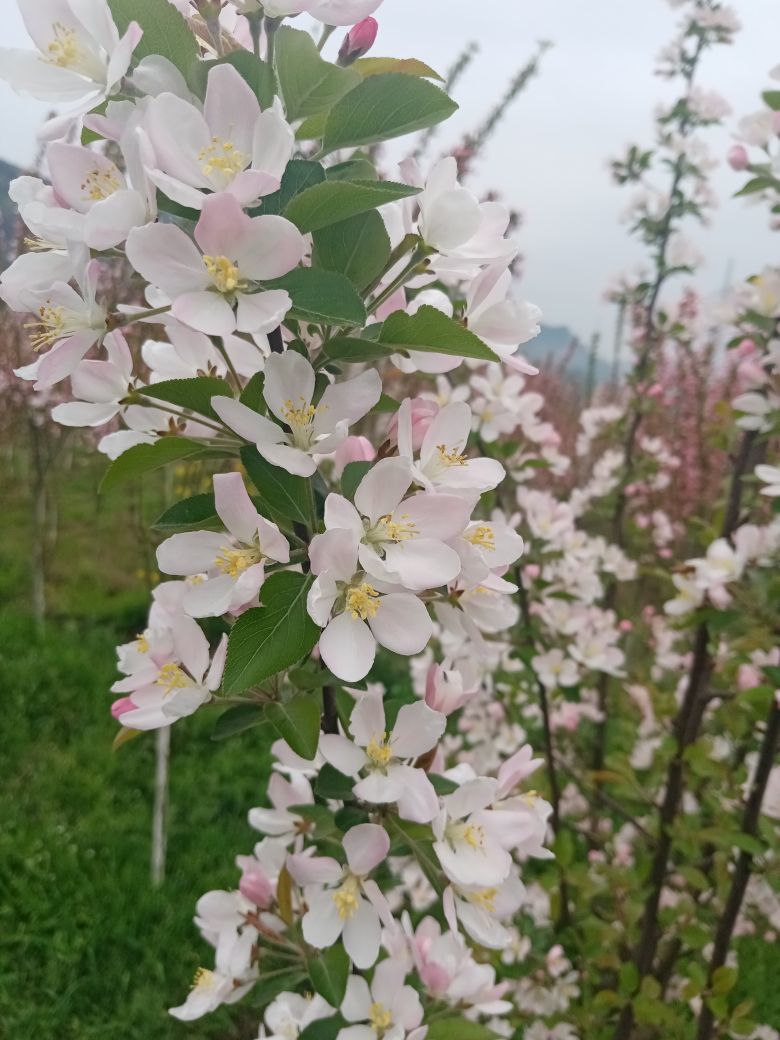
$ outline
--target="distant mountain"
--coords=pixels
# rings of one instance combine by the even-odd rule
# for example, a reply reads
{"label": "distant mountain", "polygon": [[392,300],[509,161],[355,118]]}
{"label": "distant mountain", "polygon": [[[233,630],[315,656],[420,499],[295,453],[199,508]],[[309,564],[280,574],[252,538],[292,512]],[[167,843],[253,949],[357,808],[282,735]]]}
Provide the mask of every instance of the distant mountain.
{"label": "distant mountain", "polygon": [[[590,362],[590,348],[585,344],[566,326],[552,326],[543,324],[541,334],[529,343],[524,345],[520,351],[530,362],[540,367],[564,372],[575,381],[583,384],[587,382]],[[597,356],[594,360],[593,367],[594,386],[610,381],[611,373],[611,365],[606,359]]]}

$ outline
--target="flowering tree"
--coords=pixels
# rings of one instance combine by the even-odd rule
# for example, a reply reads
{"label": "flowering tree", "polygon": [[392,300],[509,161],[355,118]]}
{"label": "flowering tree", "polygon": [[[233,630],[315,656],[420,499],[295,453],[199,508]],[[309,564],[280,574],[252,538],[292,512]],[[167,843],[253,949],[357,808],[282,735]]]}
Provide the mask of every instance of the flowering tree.
{"label": "flowering tree", "polygon": [[[173,1015],[187,1021],[244,998],[256,1008],[260,1037],[308,1040],[486,1040],[498,1036],[543,1040],[760,1035],[747,1005],[728,997],[738,978],[728,954],[735,930],[778,928],[777,897],[768,876],[776,833],[761,816],[777,816],[777,621],[777,469],[765,459],[777,431],[778,272],[770,269],[740,290],[718,328],[734,347],[736,387],[701,375],[717,351],[689,291],[670,302],[666,283],[696,266],[679,226],[709,207],[708,158],[698,132],[726,116],[725,104],[693,81],[706,50],[731,38],[737,22],[718,0],[684,0],[680,30],[662,68],[682,84],[679,99],[659,115],[657,149],[633,148],[613,171],[640,188],[630,222],[651,253],[650,274],[620,282],[636,363],[625,393],[582,411],[570,457],[518,348],[539,332],[539,310],[513,296],[509,212],[497,201],[481,202],[458,182],[456,158],[442,158],[425,173],[410,159],[389,179],[374,164],[381,143],[438,125],[456,109],[432,69],[417,59],[370,57],[380,0],[92,0],[26,0],[20,5],[39,53],[6,53],[3,68],[18,89],[75,106],[46,127],[49,179],[20,178],[11,191],[35,244],[0,277],[0,297],[31,320],[36,360],[16,370],[40,392],[71,385],[53,418],[66,425],[105,428],[106,488],[185,461],[203,467],[204,491],[172,504],[156,523],[160,572],[144,632],[119,648],[113,712],[124,739],[217,707],[216,739],[255,729],[274,754],[266,798],[248,816],[260,836],[232,891],[210,891],[198,902],[196,923],[215,955]],[[665,509],[688,443],[682,376],[690,371],[698,434],[697,463],[712,450],[723,465],[695,484],[696,508]],[[131,273],[116,304],[105,297],[105,272],[126,264]],[[336,26],[348,27],[333,64],[321,56]],[[304,13],[321,22],[317,42],[291,20]],[[716,397],[731,421],[705,424]],[[765,163],[752,169],[776,205]],[[138,357],[125,333],[148,332]],[[671,174],[668,187],[649,182],[650,170]]]}

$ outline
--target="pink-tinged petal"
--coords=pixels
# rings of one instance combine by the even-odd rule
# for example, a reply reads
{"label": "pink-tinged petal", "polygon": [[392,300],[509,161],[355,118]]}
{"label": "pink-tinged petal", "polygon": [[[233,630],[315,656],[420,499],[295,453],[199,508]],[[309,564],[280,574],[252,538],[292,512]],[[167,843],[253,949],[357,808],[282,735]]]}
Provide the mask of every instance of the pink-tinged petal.
{"label": "pink-tinged petal", "polygon": [[394,756],[401,758],[417,758],[437,745],[446,727],[446,716],[428,707],[423,701],[403,706],[399,711],[391,736],[391,743]]}
{"label": "pink-tinged petal", "polygon": [[212,407],[222,421],[233,430],[242,438],[252,443],[264,442],[273,443],[283,438],[283,431],[266,417],[261,415],[239,402],[224,396],[213,397],[211,402]]}
{"label": "pink-tinged petal", "polygon": [[310,363],[295,351],[288,351],[282,354],[273,354],[267,359],[265,367],[264,398],[271,412],[284,423],[290,407],[296,408],[309,406],[313,396],[315,385],[315,373]]}
{"label": "pink-tinged petal", "polygon": [[403,794],[402,778],[377,772],[372,772],[356,783],[353,789],[354,797],[371,804],[387,804],[397,802]]}
{"label": "pink-tinged petal", "polygon": [[209,71],[204,106],[204,115],[211,136],[233,144],[237,150],[246,154],[248,162],[251,151],[254,127],[260,113],[260,106],[256,96],[245,80],[232,65],[226,63],[213,66]]}
{"label": "pink-tinged petal", "polygon": [[348,613],[343,613],[328,623],[320,638],[319,647],[321,656],[326,665],[334,675],[347,682],[356,682],[364,678],[370,670],[374,662],[376,651],[376,643],[372,632],[364,622],[358,619],[353,619]]}
{"label": "pink-tinged petal", "polygon": [[358,1024],[345,1027],[338,1032],[338,1040],[376,1040],[377,1034],[371,1026]]}
{"label": "pink-tinged petal", "polygon": [[408,656],[421,652],[427,645],[433,635],[433,625],[427,610],[421,601],[414,596],[403,593],[392,593],[381,597],[376,615],[368,623],[375,638],[381,645],[394,652]]}
{"label": "pink-tinged petal", "polygon": [[288,855],[286,862],[288,871],[293,879],[299,886],[303,887],[313,884],[333,884],[339,881],[344,873],[340,864],[333,858],[301,854]]}
{"label": "pink-tinged petal", "polygon": [[40,359],[36,372],[37,380],[33,387],[37,390],[47,389],[73,373],[79,363],[91,347],[95,344],[99,337],[98,333],[91,330],[86,330],[76,334],[54,346],[49,352]]}
{"label": "pink-tinged petal", "polygon": [[358,554],[358,542],[355,533],[345,529],[335,528],[320,535],[316,535],[310,544],[309,553],[313,573],[320,574],[327,571],[339,580],[349,580],[357,570]]}
{"label": "pink-tinged petal", "polygon": [[200,211],[204,201],[207,197],[201,190],[190,185],[157,169],[149,169],[146,174],[152,182],[166,197],[179,204]]}
{"label": "pink-tinged petal", "polygon": [[364,530],[361,518],[354,506],[345,497],[331,492],[325,500],[324,513],[325,526],[327,530],[336,529],[348,530],[358,540],[362,537]]}
{"label": "pink-tinged petal", "polygon": [[257,528],[259,535],[261,550],[264,556],[281,563],[288,563],[290,559],[290,549],[288,541],[281,532],[276,524],[260,516],[258,520]]}
{"label": "pink-tinged petal", "polygon": [[90,193],[93,179],[109,184],[116,190],[125,187],[125,179],[114,163],[99,153],[84,147],[55,142],[48,146],[46,154],[51,175],[52,185],[59,199],[70,208],[80,213],[87,213],[95,204],[95,200]]}
{"label": "pink-tinged petal", "polygon": [[120,190],[95,205],[86,216],[84,226],[84,240],[91,249],[104,250],[121,244],[133,228],[142,226],[148,220],[147,207],[144,199],[138,192],[130,190]]}
{"label": "pink-tinged petal", "polygon": [[175,652],[185,667],[196,681],[200,682],[207,670],[209,663],[209,643],[200,626],[192,619],[181,613],[173,619],[171,623]]}
{"label": "pink-tinged petal", "polygon": [[137,22],[131,22],[117,45],[111,51],[106,72],[106,84],[110,92],[128,72],[133,54],[143,36],[143,32]]}
{"label": "pink-tinged petal", "polygon": [[356,875],[360,877],[366,876],[386,858],[390,847],[390,840],[385,830],[379,825],[368,823],[358,825],[348,830],[343,839],[342,843],[350,870]]}
{"label": "pink-tinged petal", "polygon": [[447,469],[442,479],[448,488],[482,492],[497,487],[503,480],[506,474],[503,466],[496,460],[485,458],[470,459],[466,466],[454,466]]}
{"label": "pink-tinged petal", "polygon": [[497,782],[491,778],[478,778],[464,782],[454,793],[445,796],[444,800],[447,812],[452,817],[458,819],[464,818],[475,812],[483,809],[495,799],[497,790]]}
{"label": "pink-tinged petal", "polygon": [[253,153],[252,166],[280,180],[295,147],[294,133],[275,103],[272,108],[265,110],[255,124],[253,138]]}
{"label": "pink-tinged petal", "polygon": [[376,967],[372,981],[372,995],[374,1000],[393,1010],[394,1021],[399,1021],[398,1009],[397,1005],[400,997],[406,972],[404,965],[394,958],[389,958]]}
{"label": "pink-tinged petal", "polygon": [[164,93],[150,100],[145,117],[144,124],[153,148],[158,168],[176,180],[195,187],[205,187],[207,182],[198,159],[199,154],[210,147],[211,137],[205,119],[193,105],[171,93]]}
{"label": "pink-tinged petal", "polygon": [[342,1016],[349,1022],[358,1022],[367,1020],[369,1016],[373,999],[366,979],[357,975],[351,975],[348,980],[345,996],[340,1008]]}
{"label": "pink-tinged petal", "polygon": [[384,704],[382,694],[369,692],[359,696],[350,717],[349,729],[356,743],[364,748],[374,739],[382,739],[386,728]]}
{"label": "pink-tinged petal", "polygon": [[302,922],[303,935],[306,942],[318,949],[326,948],[334,944],[341,934],[344,925],[332,896],[331,892],[325,891],[315,895],[310,899],[308,912],[304,916]]}
{"label": "pink-tinged petal", "polygon": [[398,576],[401,584],[413,591],[420,591],[437,588],[453,581],[461,571],[461,561],[457,552],[440,541],[428,538],[414,538],[385,546],[385,562],[389,570]]}
{"label": "pink-tinged petal", "polygon": [[347,776],[353,777],[357,776],[368,760],[362,750],[345,737],[339,734],[323,734],[320,739],[319,749],[326,761],[335,768]]}
{"label": "pink-tinged petal", "polygon": [[367,900],[361,900],[357,911],[345,922],[343,932],[343,941],[345,949],[352,959],[356,967],[362,970],[367,969],[374,965],[379,954],[381,939],[381,925],[376,910]]}
{"label": "pink-tinged petal", "polygon": [[322,396],[313,424],[314,437],[333,431],[337,424],[343,421],[350,425],[363,418],[378,401],[382,391],[382,383],[378,372],[372,369],[350,380],[328,384]]}
{"label": "pink-tinged petal", "polygon": [[168,296],[175,298],[181,294],[207,288],[211,283],[200,253],[190,238],[179,228],[171,224],[155,223],[131,230],[126,243],[127,257],[133,267],[144,279],[162,289]]}
{"label": "pink-tinged petal", "polygon": [[299,449],[285,444],[279,443],[275,444],[258,444],[258,449],[260,453],[268,462],[285,470],[291,474],[304,477],[311,477],[317,470],[316,464],[311,456]]}
{"label": "pink-tinged petal", "polygon": [[186,576],[202,573],[213,567],[217,557],[229,543],[229,539],[222,533],[205,531],[194,531],[176,534],[165,540],[157,549],[157,562],[161,571],[166,574]]}
{"label": "pink-tinged petal", "polygon": [[235,317],[230,303],[219,293],[208,291],[197,291],[182,294],[174,301],[171,312],[178,320],[191,327],[208,335],[225,336],[235,331],[236,325]]}
{"label": "pink-tinged petal", "polygon": [[75,101],[91,96],[97,100],[97,85],[68,70],[44,61],[40,56],[29,50],[14,49],[2,47],[0,51],[0,78],[11,84],[16,92],[44,101],[62,102]]}
{"label": "pink-tinged petal", "polygon": [[466,402],[454,402],[444,406],[434,418],[424,437],[420,452],[420,460],[423,465],[432,457],[440,445],[444,445],[448,451],[461,452],[465,446],[471,429],[471,410]]}
{"label": "pink-tinged petal", "polygon": [[256,204],[262,196],[266,195],[278,190],[280,183],[279,179],[261,171],[253,170],[246,170],[235,176],[226,190],[230,194],[237,200],[242,207],[248,207]]}
{"label": "pink-tinged petal", "polygon": [[249,220],[243,236],[236,249],[236,260],[243,274],[252,279],[268,279],[281,276],[296,267],[303,257],[306,249],[305,239],[294,224],[282,217],[274,215],[264,215]]}
{"label": "pink-tinged petal", "polygon": [[206,682],[207,689],[212,692],[216,691],[221,686],[227,653],[228,643],[228,639],[227,634],[223,634],[212,656],[212,660],[207,673]]}
{"label": "pink-tinged petal", "polygon": [[195,239],[204,254],[216,257],[223,256],[238,263],[237,251],[238,245],[246,234],[251,222],[250,218],[245,214],[237,200],[230,194],[221,193],[208,196],[204,199],[200,218],[194,232]]}
{"label": "pink-tinged petal", "polygon": [[215,474],[213,481],[216,510],[228,531],[237,539],[246,544],[251,544],[257,534],[259,515],[247,492],[242,476],[238,473]]}
{"label": "pink-tinged petal", "polygon": [[237,580],[227,575],[221,575],[200,582],[188,590],[183,599],[182,606],[192,618],[219,617],[227,613],[231,606]]}
{"label": "pink-tinged petal", "polygon": [[254,334],[267,334],[279,326],[292,306],[292,301],[286,290],[270,290],[264,292],[236,294],[237,306],[236,324],[238,331]]}
{"label": "pink-tinged petal", "polygon": [[421,536],[447,541],[461,534],[468,524],[471,513],[470,503],[459,496],[425,492],[420,492],[403,501],[403,511],[415,525]]}
{"label": "pink-tinged petal", "polygon": [[411,473],[407,460],[400,458],[387,458],[376,463],[363,478],[355,493],[354,499],[357,509],[370,520],[371,524],[376,524],[381,517],[392,514],[398,506],[411,483]]}
{"label": "pink-tinged petal", "polygon": [[402,792],[397,802],[400,818],[420,823],[430,823],[440,811],[438,796],[430,780],[424,771],[410,766],[391,766],[392,777],[400,784]]}
{"label": "pink-tinged petal", "polygon": [[90,403],[78,401],[65,403],[54,407],[51,412],[52,419],[61,425],[72,427],[97,427],[111,420],[118,413],[119,407],[116,403]]}

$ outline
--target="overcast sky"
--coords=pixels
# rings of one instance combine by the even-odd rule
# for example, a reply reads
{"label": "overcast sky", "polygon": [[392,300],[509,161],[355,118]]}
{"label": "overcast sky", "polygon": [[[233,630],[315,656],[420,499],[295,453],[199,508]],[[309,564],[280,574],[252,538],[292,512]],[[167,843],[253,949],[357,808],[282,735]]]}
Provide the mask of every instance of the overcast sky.
{"label": "overcast sky", "polygon": [[[496,189],[525,216],[520,238],[525,259],[524,294],[543,308],[547,323],[568,325],[584,339],[599,330],[608,338],[614,317],[600,299],[611,278],[642,258],[642,250],[631,243],[619,218],[629,195],[611,184],[606,161],[630,142],[650,143],[654,105],[669,94],[669,84],[653,76],[654,57],[673,33],[678,13],[661,0],[386,0],[379,13],[381,28],[374,54],[421,58],[443,73],[469,39],[479,43],[480,52],[454,93],[462,109],[437,135],[433,156],[456,143],[463,132],[475,127],[541,38],[555,45],[545,56],[541,73],[518,100],[480,160],[471,183],[477,189]],[[725,131],[707,131],[713,150],[725,155],[737,117],[758,107],[759,93],[769,85],[767,71],[779,62],[778,0],[736,0],[743,28],[734,46],[717,48],[704,59],[699,82],[727,96],[735,111]],[[713,177],[721,205],[708,229],[691,226],[691,236],[709,259],[699,281],[703,292],[714,294],[721,290],[728,270],[738,279],[777,259],[778,237],[767,230],[765,212],[729,198],[744,180],[724,166]],[[23,166],[35,155],[35,130],[47,106],[19,98],[0,82],[0,157]],[[25,46],[28,42],[14,0],[0,0],[4,45]]]}

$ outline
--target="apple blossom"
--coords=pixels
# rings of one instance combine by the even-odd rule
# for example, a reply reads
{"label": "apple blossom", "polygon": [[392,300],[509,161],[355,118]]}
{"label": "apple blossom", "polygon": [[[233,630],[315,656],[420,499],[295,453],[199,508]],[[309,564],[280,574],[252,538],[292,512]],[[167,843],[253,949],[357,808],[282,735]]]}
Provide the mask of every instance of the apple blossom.
{"label": "apple blossom", "polygon": [[226,528],[226,532],[196,531],[175,534],[158,546],[157,557],[159,568],[165,573],[199,578],[183,597],[182,606],[192,617],[219,616],[226,613],[238,613],[255,599],[264,582],[266,561],[288,564],[290,557],[289,544],[275,523],[260,515],[249,497],[240,473],[216,474],[213,479],[216,511]]}
{"label": "apple blossom", "polygon": [[394,726],[388,734],[381,695],[366,693],[359,697],[351,715],[349,728],[353,741],[338,734],[324,734],[320,740],[320,749],[326,761],[344,774],[357,779],[353,788],[354,797],[371,804],[396,803],[401,818],[423,823],[432,821],[439,809],[438,797],[424,770],[414,766],[414,761],[434,749],[446,727],[446,717],[421,702],[401,707]]}
{"label": "apple blossom", "polygon": [[414,988],[404,984],[405,974],[404,968],[392,960],[384,960],[376,967],[370,985],[363,976],[351,975],[347,983],[347,991],[340,1008],[342,1016],[349,1022],[354,1024],[341,1029],[336,1040],[375,1040],[378,1036],[386,1040],[424,1040],[427,1030],[421,1023],[423,1019],[423,1009],[418,995]]}
{"label": "apple blossom", "polygon": [[380,915],[386,913],[386,905],[377,885],[367,877],[385,858],[389,849],[389,837],[380,826],[373,824],[358,824],[345,834],[342,843],[347,862],[344,868],[333,858],[294,854],[288,858],[288,869],[294,881],[305,889],[308,908],[302,919],[303,935],[307,942],[319,949],[331,946],[341,937],[345,948],[357,968],[366,969],[374,964],[379,954],[381,934]]}
{"label": "apple blossom", "polygon": [[263,1017],[267,1031],[261,1031],[260,1038],[267,1040],[296,1040],[307,1026],[316,1021],[330,1017],[335,1011],[320,995],[302,996],[294,993],[282,992],[268,1006]]}
{"label": "apple blossom", "polygon": [[378,400],[381,392],[381,380],[376,372],[368,371],[346,382],[328,384],[316,405],[312,403],[315,391],[315,373],[309,362],[294,351],[268,357],[265,367],[264,398],[270,412],[288,430],[237,401],[226,398],[214,398],[211,405],[223,421],[244,439],[255,444],[259,452],[268,462],[301,476],[312,476],[317,467],[314,455],[326,455],[336,450],[346,439],[349,426],[364,416]]}

